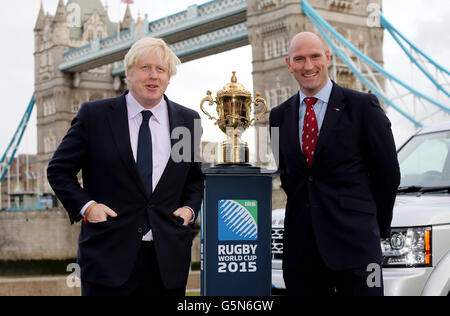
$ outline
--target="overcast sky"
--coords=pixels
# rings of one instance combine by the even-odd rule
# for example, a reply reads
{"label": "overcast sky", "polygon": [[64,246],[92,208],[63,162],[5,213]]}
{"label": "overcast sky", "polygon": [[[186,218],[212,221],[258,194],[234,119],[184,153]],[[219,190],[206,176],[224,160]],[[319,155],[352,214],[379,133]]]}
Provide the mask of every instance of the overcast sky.
{"label": "overcast sky", "polygon": [[[0,10],[0,37],[3,42],[0,52],[0,64],[2,71],[0,78],[0,87],[3,100],[0,105],[0,155],[4,152],[26,108],[34,90],[34,39],[33,30],[39,10],[40,0],[16,0],[8,3],[4,10]],[[450,32],[450,2],[446,0],[384,0],[384,14],[402,33],[428,54],[446,67],[450,69]],[[180,66],[178,75],[173,78],[167,94],[173,100],[198,110],[200,101],[206,94],[206,90],[218,91],[230,80],[232,70],[238,70],[238,79],[248,90],[253,91],[252,80],[251,48],[248,46],[225,53],[190,62]],[[150,21],[184,10],[191,4],[201,4],[207,1],[197,0],[177,0],[163,1],[135,0],[132,6],[132,14],[136,19],[138,10],[143,15],[148,12]],[[411,82],[411,65],[390,36],[386,34],[384,49],[386,69],[411,84],[417,86],[417,82]],[[392,121],[394,133],[398,143],[404,141],[408,135],[414,131],[413,126],[389,110],[389,115]],[[34,112],[27,135],[19,152],[36,153],[36,121]],[[126,7],[118,0],[108,0],[109,10],[110,20],[116,21],[123,16]],[[215,140],[223,138],[210,121],[205,119],[203,123],[205,130],[205,139]],[[43,0],[44,10],[54,16],[58,0]],[[435,96],[435,90],[425,85],[420,87],[429,95]],[[448,98],[442,101],[450,106]],[[248,142],[252,143],[252,139],[247,137]]]}

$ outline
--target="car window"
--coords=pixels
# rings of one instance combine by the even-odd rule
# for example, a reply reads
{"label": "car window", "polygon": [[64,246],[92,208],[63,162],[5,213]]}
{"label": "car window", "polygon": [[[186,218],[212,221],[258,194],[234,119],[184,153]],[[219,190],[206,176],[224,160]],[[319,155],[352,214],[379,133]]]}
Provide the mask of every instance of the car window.
{"label": "car window", "polygon": [[415,136],[398,152],[401,173],[402,175],[401,183],[401,187],[412,186],[431,187],[446,186],[450,186],[450,131],[447,131]]}

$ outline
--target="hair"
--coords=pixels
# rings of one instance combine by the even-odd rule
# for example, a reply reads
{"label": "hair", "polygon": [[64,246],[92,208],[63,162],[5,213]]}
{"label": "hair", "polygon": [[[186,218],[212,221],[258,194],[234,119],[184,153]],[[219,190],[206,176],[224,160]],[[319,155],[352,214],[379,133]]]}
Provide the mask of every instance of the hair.
{"label": "hair", "polygon": [[181,64],[180,60],[165,42],[164,40],[150,37],[146,37],[136,42],[131,48],[126,55],[124,61],[126,70],[128,70],[137,64],[140,59],[150,54],[155,54],[161,58],[163,62],[165,62],[168,68],[169,75],[170,77],[174,76],[177,72],[177,66]]}

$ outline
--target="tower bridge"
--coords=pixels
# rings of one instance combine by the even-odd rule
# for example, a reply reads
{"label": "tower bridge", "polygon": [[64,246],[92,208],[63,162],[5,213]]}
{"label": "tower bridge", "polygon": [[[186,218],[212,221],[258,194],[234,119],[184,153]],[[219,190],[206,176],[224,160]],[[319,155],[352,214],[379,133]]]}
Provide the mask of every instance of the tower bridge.
{"label": "tower bridge", "polygon": [[59,66],[59,70],[66,72],[81,72],[114,62],[122,60],[128,50],[136,41],[145,36],[163,38],[173,49],[183,62],[222,52],[249,44],[247,25],[247,0],[215,0],[202,5],[192,5],[186,10],[164,18],[149,23],[147,14],[144,20],[133,21],[130,29],[115,35],[110,36],[104,39],[95,39],[88,44],[64,53],[64,60]]}

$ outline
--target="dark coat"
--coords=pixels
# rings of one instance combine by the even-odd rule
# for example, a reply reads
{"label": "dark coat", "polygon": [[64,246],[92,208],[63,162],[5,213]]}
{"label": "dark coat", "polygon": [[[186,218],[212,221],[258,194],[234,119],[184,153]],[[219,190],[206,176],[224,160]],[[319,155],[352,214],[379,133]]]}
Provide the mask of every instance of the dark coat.
{"label": "dark coat", "polygon": [[[78,262],[81,267],[81,280],[107,286],[120,286],[127,281],[131,273],[139,251],[144,233],[142,227],[146,220],[152,229],[159,268],[164,285],[168,289],[185,287],[189,271],[192,241],[191,228],[182,226],[172,214],[178,207],[189,206],[198,214],[203,197],[204,181],[200,163],[194,162],[194,150],[191,155],[191,161],[176,163],[170,158],[166,168],[150,200],[146,196],[133,155],[130,141],[125,93],[121,97],[90,102],[83,104],[70,129],[55,153],[48,167],[47,173],[50,184],[67,211],[72,223],[82,220],[79,212],[85,204],[92,200],[106,205],[118,214],[117,218],[108,218],[107,222],[96,224],[88,223],[82,227],[79,238]],[[172,102],[166,98],[171,131],[177,127],[186,127],[191,133],[191,148],[199,148],[201,131],[195,140],[194,120],[200,119],[199,115],[194,111]],[[83,187],[80,186],[77,175],[82,170]],[[172,140],[172,146],[179,140]]]}
{"label": "dark coat", "polygon": [[286,208],[283,268],[297,268],[302,260],[309,260],[303,255],[307,231],[312,227],[321,256],[326,264],[333,270],[342,270],[366,267],[371,263],[381,263],[382,257],[379,237],[389,237],[393,207],[400,178],[396,149],[389,121],[375,96],[343,88],[334,83],[315,153],[312,168],[308,168],[300,146],[299,115],[300,96],[297,94],[271,111],[270,120],[271,127],[279,127],[280,136],[279,163],[282,187],[286,193],[288,199]]}

